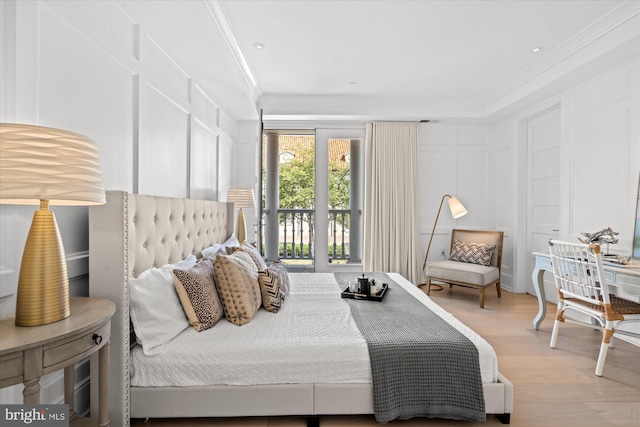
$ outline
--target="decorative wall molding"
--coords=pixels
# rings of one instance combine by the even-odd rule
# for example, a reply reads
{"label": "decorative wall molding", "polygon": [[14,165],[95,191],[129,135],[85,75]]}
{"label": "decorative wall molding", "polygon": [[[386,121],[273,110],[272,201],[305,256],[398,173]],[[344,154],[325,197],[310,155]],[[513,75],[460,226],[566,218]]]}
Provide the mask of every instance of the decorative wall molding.
{"label": "decorative wall molding", "polygon": [[248,87],[253,95],[256,105],[262,97],[262,92],[258,84],[254,74],[239,43],[238,42],[235,33],[222,4],[219,0],[207,0],[207,5],[213,20],[217,25],[221,32],[235,60],[238,67],[242,73],[246,81]]}
{"label": "decorative wall molding", "polygon": [[420,125],[418,152],[420,168],[419,175],[419,205],[420,219],[419,230],[424,253],[433,228],[441,198],[445,193],[458,197],[470,213],[466,216],[456,220],[451,217],[446,202],[442,207],[429,255],[431,260],[439,259],[442,250],[449,253],[451,228],[492,229],[493,225],[488,220],[489,212],[493,202],[485,196],[491,174],[490,165],[491,146],[490,141],[491,127],[483,124],[449,123],[426,123]]}
{"label": "decorative wall molding", "polygon": [[426,99],[415,97],[372,96],[335,96],[313,95],[306,96],[264,95],[258,106],[263,109],[263,120],[268,121],[339,121],[344,120],[363,123],[369,121],[385,120],[408,121],[417,121],[429,119],[454,118],[482,118],[484,114],[484,107],[480,99],[460,99],[456,98]]}
{"label": "decorative wall molding", "polygon": [[627,1],[620,4],[604,16],[561,45],[546,53],[541,59],[503,83],[482,97],[426,99],[419,97],[390,97],[328,96],[314,95],[304,96],[264,95],[258,105],[264,110],[263,117],[265,121],[286,120],[345,120],[365,122],[375,120],[419,120],[428,119],[455,120],[460,119],[501,120],[558,93],[596,76],[601,72],[638,56],[640,49],[640,1]]}
{"label": "decorative wall molding", "polygon": [[[633,1],[628,1],[620,4],[605,15],[548,53],[545,57],[519,73],[488,94],[484,102],[487,109],[492,110],[491,105],[496,104],[502,99],[529,83],[533,83],[545,73],[550,71],[557,67],[564,61],[573,60],[580,52],[584,52],[588,47],[599,48],[594,44],[604,37],[610,35],[619,44],[625,41],[631,36],[640,34],[640,25],[638,25],[638,19],[640,15],[640,3]],[[627,26],[631,29],[628,35],[618,35],[610,33],[623,26]],[[595,54],[590,51],[589,56],[585,61]],[[554,78],[560,77],[556,74]]]}
{"label": "decorative wall molding", "polygon": [[0,77],[0,91],[2,95],[0,98],[0,121],[5,122],[11,122],[15,121],[15,104],[16,78],[16,67],[12,65],[16,54],[16,23],[17,19],[16,2],[1,1],[0,4]]}
{"label": "decorative wall molding", "polygon": [[88,273],[89,251],[87,250],[77,252],[73,253],[67,253],[66,255],[68,274],[70,280],[87,275]]}
{"label": "decorative wall molding", "polygon": [[[173,188],[159,186],[152,188],[155,194],[167,197],[174,190],[186,198],[194,183],[208,187],[212,180],[216,187],[219,180],[228,188],[232,185],[236,124],[233,117],[220,108],[229,99],[216,99],[190,67],[180,61],[180,48],[163,36],[163,29],[152,27],[131,3],[115,1],[82,2],[60,1],[0,1],[1,42],[0,72],[2,76],[0,110],[2,120],[24,122],[66,129],[85,134],[95,140],[99,148],[105,188],[138,192],[148,188],[157,176],[167,177]],[[15,295],[22,252],[33,214],[33,207],[2,205],[0,209],[0,230],[2,237],[0,248],[0,318],[13,316],[15,312]],[[67,252],[66,257],[72,295],[88,295],[88,247],[87,210],[82,208],[56,207],[56,216]],[[43,382],[43,402],[62,402],[61,378],[59,374]],[[76,386],[79,401],[88,400],[87,375],[78,374]],[[21,389],[11,388],[0,392],[2,402],[21,402]],[[196,126],[206,135],[194,143]],[[215,188],[202,196],[214,199],[218,194]],[[149,138],[149,128],[164,131]],[[154,163],[146,169],[140,166],[146,159]],[[179,156],[164,147],[178,147]],[[207,156],[213,152],[216,156],[206,164]],[[166,120],[164,114],[168,109],[170,120]]]}

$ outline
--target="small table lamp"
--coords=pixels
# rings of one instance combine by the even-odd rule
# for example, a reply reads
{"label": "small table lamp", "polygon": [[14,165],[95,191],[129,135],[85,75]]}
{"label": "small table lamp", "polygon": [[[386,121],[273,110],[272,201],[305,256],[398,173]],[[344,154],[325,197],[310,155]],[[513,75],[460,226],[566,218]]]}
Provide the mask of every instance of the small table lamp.
{"label": "small table lamp", "polygon": [[70,316],[69,297],[69,285],[65,252],[53,212],[49,210],[49,205],[71,205],[76,206],[102,204],[106,202],[97,147],[92,140],[82,135],[58,129],[22,124],[0,123],[0,204],[16,204],[41,205],[35,213],[26,242],[20,270],[17,293],[15,324],[19,326],[36,326],[55,322]]}
{"label": "small table lamp", "polygon": [[236,229],[236,235],[239,241],[242,242],[246,239],[246,225],[242,208],[255,208],[254,189],[238,188],[236,189],[230,189],[227,196],[227,202],[234,203],[234,207],[239,208]]}

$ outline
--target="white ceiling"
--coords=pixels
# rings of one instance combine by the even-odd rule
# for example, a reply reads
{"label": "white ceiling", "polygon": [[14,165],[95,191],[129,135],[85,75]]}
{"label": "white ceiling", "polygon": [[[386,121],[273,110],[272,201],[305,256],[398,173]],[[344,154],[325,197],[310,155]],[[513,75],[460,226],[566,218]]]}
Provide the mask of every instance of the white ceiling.
{"label": "white ceiling", "polygon": [[[176,46],[176,55],[197,70],[196,74],[213,96],[224,99],[233,115],[240,119],[255,118],[257,102],[271,119],[374,119],[485,118],[506,110],[549,84],[548,72],[554,67],[573,61],[575,67],[556,74],[555,79],[567,75],[593,60],[585,49],[607,36],[619,25],[635,25],[639,18],[640,2],[611,0],[531,0],[499,1],[479,0],[441,1],[415,0],[341,1],[319,0],[257,1],[221,0],[175,1],[123,1],[123,8],[161,30],[165,41]],[[638,28],[621,37],[616,35],[619,46],[607,46],[610,61],[618,61],[638,54],[640,37]],[[261,52],[252,46],[261,42],[265,47]],[[543,47],[537,55],[531,52],[533,47]]]}

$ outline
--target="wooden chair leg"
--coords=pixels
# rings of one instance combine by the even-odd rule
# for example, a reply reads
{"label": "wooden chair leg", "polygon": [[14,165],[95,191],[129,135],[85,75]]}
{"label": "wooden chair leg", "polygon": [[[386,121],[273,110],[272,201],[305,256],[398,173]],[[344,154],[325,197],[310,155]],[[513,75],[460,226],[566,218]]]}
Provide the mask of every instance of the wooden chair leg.
{"label": "wooden chair leg", "polygon": [[496,285],[497,294],[500,299],[501,296],[501,285],[499,281]]}
{"label": "wooden chair leg", "polygon": [[485,287],[480,287],[479,290],[480,308],[484,309],[485,291]]}
{"label": "wooden chair leg", "polygon": [[431,285],[431,279],[429,278],[427,278],[426,286],[427,290],[427,295],[430,295]]}

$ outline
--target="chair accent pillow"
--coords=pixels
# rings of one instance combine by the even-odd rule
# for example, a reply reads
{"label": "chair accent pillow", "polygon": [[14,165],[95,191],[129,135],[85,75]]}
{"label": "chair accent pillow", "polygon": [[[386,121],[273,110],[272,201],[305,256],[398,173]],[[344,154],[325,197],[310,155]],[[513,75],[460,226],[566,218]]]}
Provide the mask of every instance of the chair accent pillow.
{"label": "chair accent pillow", "polygon": [[450,260],[487,266],[491,266],[491,259],[496,246],[483,243],[463,242],[454,239],[450,255]]}
{"label": "chair accent pillow", "polygon": [[226,319],[232,323],[240,326],[247,323],[253,318],[260,307],[262,302],[260,288],[258,282],[258,269],[249,254],[242,248],[229,255],[218,254],[214,262],[214,278]]}
{"label": "chair accent pillow", "polygon": [[189,322],[185,314],[173,283],[173,269],[190,269],[196,264],[196,258],[193,254],[184,259],[174,264],[168,264],[158,268],[152,268],[143,272],[136,278],[132,278],[128,280],[130,292],[130,315],[136,336],[136,341],[142,346],[144,355],[152,355],[158,353],[162,345],[171,340],[189,326]]}
{"label": "chair accent pillow", "polygon": [[224,312],[214,284],[213,271],[213,264],[211,260],[205,258],[199,262],[192,268],[188,270],[174,270],[174,283],[176,290],[188,319],[191,326],[198,331],[202,331],[212,327],[223,317]]}
{"label": "chair accent pillow", "polygon": [[268,269],[258,271],[258,277],[262,298],[262,302],[265,309],[270,312],[276,313],[280,310],[283,300],[284,293],[281,287],[281,282],[277,274],[269,267]]}

